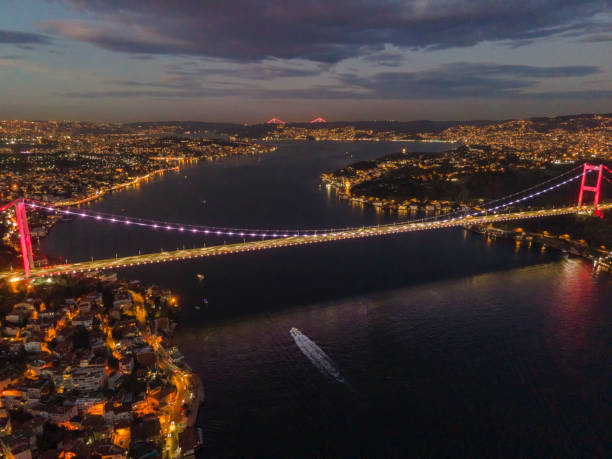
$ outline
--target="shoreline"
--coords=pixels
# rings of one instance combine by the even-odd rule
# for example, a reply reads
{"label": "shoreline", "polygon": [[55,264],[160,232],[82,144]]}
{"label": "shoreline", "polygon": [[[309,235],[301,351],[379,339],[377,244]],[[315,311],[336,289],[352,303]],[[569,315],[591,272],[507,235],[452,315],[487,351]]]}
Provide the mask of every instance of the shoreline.
{"label": "shoreline", "polygon": [[548,236],[537,233],[529,232],[519,232],[506,230],[494,226],[488,227],[480,225],[462,227],[467,231],[480,235],[494,241],[498,239],[510,241],[515,241],[516,246],[519,247],[526,243],[530,248],[532,244],[539,244],[542,251],[550,248],[566,254],[578,257],[590,261],[599,269],[603,269],[612,273],[612,260],[608,260],[600,253],[588,246],[581,245],[571,240],[563,239],[557,236],[550,235]]}
{"label": "shoreline", "polygon": [[431,214],[436,215],[463,210],[469,210],[471,207],[466,204],[455,201],[435,200],[425,202],[409,200],[406,202],[401,203],[385,198],[376,198],[371,196],[357,197],[343,191],[342,187],[331,180],[323,177],[321,180],[325,187],[334,191],[336,200],[347,201],[352,205],[367,206],[378,211],[385,211],[396,212],[400,214],[424,214],[428,216]]}
{"label": "shoreline", "polygon": [[97,200],[112,192],[119,191],[125,188],[136,185],[145,180],[164,174],[165,172],[178,171],[182,169],[181,165],[186,162],[198,164],[201,161],[214,161],[225,158],[229,156],[251,156],[264,154],[275,150],[267,150],[255,153],[240,153],[218,157],[195,157],[191,158],[171,157],[151,157],[150,159],[158,161],[173,161],[178,163],[176,166],[163,168],[154,170],[147,174],[135,178],[129,181],[121,183],[107,189],[102,189],[93,194],[76,200],[60,201],[53,203],[48,203],[55,207],[76,206]]}
{"label": "shoreline", "polygon": [[[543,249],[550,248],[591,261],[596,267],[612,273],[612,257],[605,254],[600,250],[593,249],[588,245],[580,244],[570,239],[566,239],[551,235],[544,235],[532,232],[523,232],[519,234],[495,226],[487,227],[479,225],[463,226],[468,231],[485,236],[494,240],[496,239],[515,240],[518,246],[522,243],[536,243],[541,245]],[[324,177],[321,182],[329,189],[333,190],[337,200],[346,202],[353,206],[361,206],[362,210],[366,206],[377,212],[387,212],[401,216],[419,216],[423,218],[432,217],[442,217],[443,215],[463,210],[464,204],[447,201],[432,201],[426,205],[420,201],[409,204],[400,204],[387,199],[373,200],[376,198],[364,198],[356,197],[344,192],[341,187],[332,181]]]}
{"label": "shoreline", "polygon": [[178,165],[170,168],[157,169],[143,176],[140,176],[130,181],[119,184],[107,189],[103,189],[93,194],[77,200],[69,201],[61,201],[54,203],[45,203],[53,206],[53,207],[76,206],[97,200],[112,192],[121,190],[130,186],[136,185],[142,181],[159,175],[163,175],[165,172],[172,171],[180,171],[180,166]]}
{"label": "shoreline", "polygon": [[[263,147],[260,150],[206,157],[152,157],[151,159],[159,161],[169,161],[178,162],[175,166],[156,169],[146,174],[107,188],[102,188],[91,194],[83,197],[69,199],[53,202],[40,202],[44,205],[55,208],[78,206],[91,203],[100,199],[114,192],[121,191],[125,191],[127,188],[136,186],[144,181],[161,176],[167,172],[179,172],[185,167],[184,163],[189,163],[186,165],[196,165],[201,161],[206,161],[213,162],[222,159],[235,156],[253,156],[262,155],[276,150],[276,147],[265,147],[255,144],[259,147]],[[67,222],[69,221],[56,214],[50,214],[46,216],[54,218],[39,226],[44,229],[44,234],[37,236],[38,241],[43,240],[58,223]],[[19,257],[13,257],[8,260],[6,265],[2,265],[7,269],[12,267],[15,262],[18,266],[21,263]],[[15,246],[7,244],[5,246],[13,249],[16,253],[20,253],[18,242]]]}

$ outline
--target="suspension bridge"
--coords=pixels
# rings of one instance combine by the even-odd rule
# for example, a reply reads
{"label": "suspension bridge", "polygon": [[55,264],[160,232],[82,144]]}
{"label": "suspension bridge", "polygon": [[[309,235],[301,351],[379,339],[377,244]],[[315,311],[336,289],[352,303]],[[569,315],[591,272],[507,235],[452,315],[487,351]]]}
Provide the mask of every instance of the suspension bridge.
{"label": "suspension bridge", "polygon": [[[68,208],[58,208],[46,203],[22,198],[0,207],[0,212],[14,209],[24,267],[23,271],[0,271],[0,280],[20,281],[25,279],[56,276],[182,260],[294,246],[387,235],[418,231],[426,231],[445,228],[492,224],[497,222],[530,219],[581,213],[587,213],[603,217],[603,211],[612,208],[612,203],[600,203],[602,179],[612,183],[604,174],[612,171],[604,165],[594,165],[584,164],[540,184],[492,201],[470,212],[455,213],[384,225],[332,230],[276,230],[235,228],[189,225],[134,218],[103,213],[94,213]],[[243,242],[189,249],[153,253],[40,267],[34,267],[31,243],[26,213],[26,207],[40,211],[52,212],[119,225],[133,225],[149,229],[208,235],[239,237]],[[502,211],[545,194],[581,179],[577,205],[544,209]],[[584,204],[585,192],[593,193],[593,204]],[[592,173],[596,174],[595,185],[587,185],[587,177]],[[582,168],[582,172],[574,176],[578,168]]]}

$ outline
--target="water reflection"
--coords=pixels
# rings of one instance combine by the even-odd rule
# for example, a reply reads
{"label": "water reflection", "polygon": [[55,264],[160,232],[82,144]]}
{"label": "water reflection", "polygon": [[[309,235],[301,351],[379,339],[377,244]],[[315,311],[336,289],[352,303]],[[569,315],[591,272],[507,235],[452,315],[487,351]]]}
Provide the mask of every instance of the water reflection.
{"label": "water reflection", "polygon": [[[612,294],[609,278],[605,284],[590,276],[588,265],[580,260],[567,261],[426,284],[403,289],[319,303],[214,323],[209,326],[184,327],[178,338],[190,362],[206,379],[211,405],[202,413],[202,422],[214,430],[207,439],[206,453],[246,456],[255,450],[264,455],[289,455],[296,448],[308,455],[396,454],[407,449],[417,454],[452,454],[436,438],[466,438],[465,423],[475,424],[488,433],[464,451],[496,453],[519,451],[510,439],[522,434],[531,451],[562,451],[557,437],[568,430],[578,435],[575,439],[591,439],[591,433],[579,436],[584,411],[600,405],[600,395],[587,381],[601,377],[599,366],[585,366],[586,362],[600,361],[601,349],[593,348],[593,336],[606,333],[605,350],[611,350],[609,327],[611,315],[603,296]],[[300,356],[287,332],[292,327],[298,327],[326,351],[358,394],[346,396]],[[239,443],[229,441],[238,431],[233,426],[245,415],[262,427],[244,435]],[[301,433],[288,438],[276,437],[274,445],[263,445],[254,437],[268,433],[268,428],[287,434],[297,428]],[[561,425],[549,416],[567,409],[568,416]],[[369,430],[356,447],[351,432]],[[601,435],[608,426],[592,421],[589,426]],[[401,434],[402,441],[394,444],[381,440]],[[462,413],[462,422],[449,422],[454,413]],[[436,399],[444,399],[443,414],[439,414]],[[523,420],[519,423],[508,422],[509,413]],[[545,433],[536,425],[542,422],[549,423]],[[563,397],[580,386],[570,400]],[[539,413],[532,418],[532,409],[536,405]],[[338,409],[344,421],[337,424]],[[329,403],[316,402],[324,395]],[[538,435],[525,434],[525,427]]]}

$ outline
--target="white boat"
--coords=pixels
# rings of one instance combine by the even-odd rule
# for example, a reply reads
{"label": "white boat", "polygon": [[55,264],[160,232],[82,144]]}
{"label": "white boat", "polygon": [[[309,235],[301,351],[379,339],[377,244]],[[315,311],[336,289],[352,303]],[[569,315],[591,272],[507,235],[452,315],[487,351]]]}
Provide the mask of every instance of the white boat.
{"label": "white boat", "polygon": [[289,331],[296,344],[305,356],[322,372],[334,378],[340,382],[345,382],[340,373],[332,361],[323,350],[300,331],[294,327]]}
{"label": "white boat", "polygon": [[199,273],[197,274],[196,275],[196,276],[200,281],[204,279],[204,275],[200,273]]}

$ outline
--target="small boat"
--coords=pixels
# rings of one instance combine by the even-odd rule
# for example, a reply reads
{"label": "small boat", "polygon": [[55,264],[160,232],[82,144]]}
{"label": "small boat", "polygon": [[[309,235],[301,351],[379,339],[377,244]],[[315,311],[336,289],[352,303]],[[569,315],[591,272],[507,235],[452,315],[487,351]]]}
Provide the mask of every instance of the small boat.
{"label": "small boat", "polygon": [[208,300],[205,298],[201,301],[205,304],[208,304]]}
{"label": "small boat", "polygon": [[196,275],[196,276],[200,281],[204,279],[204,275],[200,273],[199,273],[197,274]]}
{"label": "small boat", "polygon": [[290,334],[298,347],[306,357],[310,360],[313,365],[323,372],[334,378],[340,382],[344,383],[346,382],[341,376],[339,371],[333,362],[321,348],[295,327],[290,328]]}
{"label": "small boat", "polygon": [[202,308],[198,305],[196,306],[195,307],[196,310],[200,310]]}

